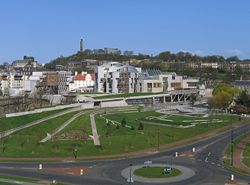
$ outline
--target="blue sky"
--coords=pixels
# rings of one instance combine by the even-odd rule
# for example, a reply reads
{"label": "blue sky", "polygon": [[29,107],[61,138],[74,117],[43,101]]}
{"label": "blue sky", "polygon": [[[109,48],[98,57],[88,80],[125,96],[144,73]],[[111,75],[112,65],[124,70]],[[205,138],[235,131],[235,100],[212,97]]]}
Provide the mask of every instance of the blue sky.
{"label": "blue sky", "polygon": [[117,47],[123,50],[131,50],[148,54],[157,54],[161,51],[168,51],[175,52],[183,50],[202,55],[206,55],[219,54],[227,57],[233,55],[238,55],[241,59],[250,58],[250,0],[1,0],[0,5],[0,63],[5,61],[10,62],[16,59],[20,59],[25,55],[33,55],[40,63],[45,63],[59,56],[67,56],[76,52],[79,48],[79,40],[82,35],[84,37],[85,47],[91,49],[109,47]]}

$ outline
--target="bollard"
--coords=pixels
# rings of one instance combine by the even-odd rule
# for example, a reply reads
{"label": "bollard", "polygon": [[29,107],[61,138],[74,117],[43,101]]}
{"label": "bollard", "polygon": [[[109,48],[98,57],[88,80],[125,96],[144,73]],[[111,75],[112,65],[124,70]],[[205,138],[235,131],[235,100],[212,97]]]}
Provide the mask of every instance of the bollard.
{"label": "bollard", "polygon": [[234,181],[234,174],[231,174],[231,179],[229,180]]}
{"label": "bollard", "polygon": [[83,175],[83,169],[80,169],[80,175]]}
{"label": "bollard", "polygon": [[196,150],[194,146],[192,149],[193,154],[194,153],[195,153]]}
{"label": "bollard", "polygon": [[39,170],[42,170],[42,164],[39,164]]}
{"label": "bollard", "polygon": [[178,152],[175,152],[175,157],[178,157]]}

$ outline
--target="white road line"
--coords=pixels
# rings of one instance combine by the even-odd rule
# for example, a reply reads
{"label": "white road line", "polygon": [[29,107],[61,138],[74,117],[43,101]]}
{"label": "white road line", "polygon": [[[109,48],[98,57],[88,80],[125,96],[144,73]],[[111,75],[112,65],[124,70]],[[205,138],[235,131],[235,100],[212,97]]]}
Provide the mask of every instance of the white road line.
{"label": "white road line", "polygon": [[211,154],[211,153],[210,151],[208,154],[208,158]]}
{"label": "white road line", "polygon": [[208,161],[208,157],[206,157],[205,160],[206,164]]}

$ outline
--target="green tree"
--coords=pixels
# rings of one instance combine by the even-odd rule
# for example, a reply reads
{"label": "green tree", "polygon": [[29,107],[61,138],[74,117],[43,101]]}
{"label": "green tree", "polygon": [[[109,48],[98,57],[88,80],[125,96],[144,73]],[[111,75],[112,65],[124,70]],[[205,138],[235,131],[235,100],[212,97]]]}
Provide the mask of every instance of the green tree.
{"label": "green tree", "polygon": [[190,98],[192,106],[194,105],[194,104],[197,100],[197,94],[191,94]]}
{"label": "green tree", "polygon": [[231,103],[232,103],[234,96],[240,92],[239,89],[237,89],[233,87],[229,84],[227,84],[221,83],[223,84],[219,84],[214,88],[213,93],[213,97],[210,103],[215,108],[224,109],[228,108]]}
{"label": "green tree", "polygon": [[236,74],[238,78],[243,75],[243,70],[241,66],[237,64],[235,68],[235,74]]}
{"label": "green tree", "polygon": [[125,127],[126,123],[127,125],[126,120],[124,116],[121,122],[121,126]]}
{"label": "green tree", "polygon": [[143,126],[142,122],[139,122],[138,130],[143,130],[144,128],[144,124]]}

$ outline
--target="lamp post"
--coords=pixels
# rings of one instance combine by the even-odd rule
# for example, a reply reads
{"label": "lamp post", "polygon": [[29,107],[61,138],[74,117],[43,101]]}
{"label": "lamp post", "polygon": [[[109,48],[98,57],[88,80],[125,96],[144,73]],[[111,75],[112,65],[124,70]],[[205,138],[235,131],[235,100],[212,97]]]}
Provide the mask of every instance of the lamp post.
{"label": "lamp post", "polygon": [[132,184],[133,181],[132,176],[132,164],[129,164],[129,179],[126,181],[130,183],[128,184]]}
{"label": "lamp post", "polygon": [[160,141],[160,130],[158,126],[157,133],[157,144],[158,150],[159,152],[160,143],[159,139]]}
{"label": "lamp post", "polygon": [[234,139],[234,135],[233,137],[234,131],[232,126],[232,122],[231,124],[231,166],[233,166],[233,150],[234,140],[233,142]]}

